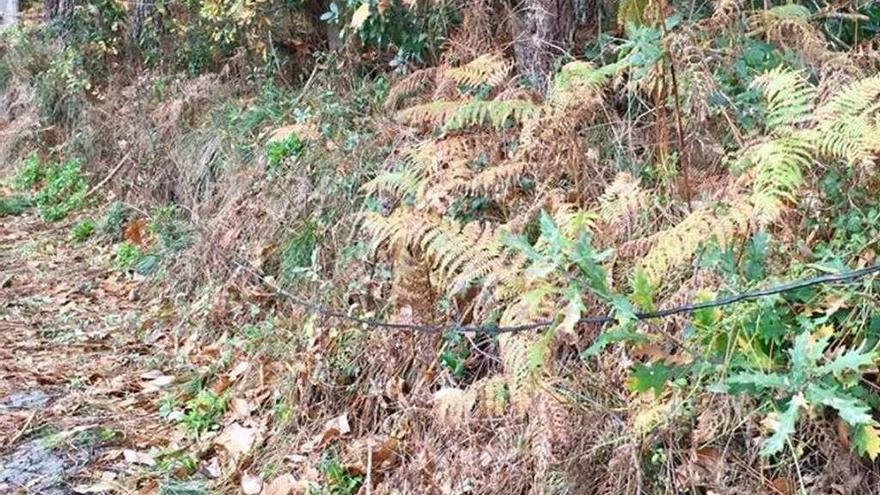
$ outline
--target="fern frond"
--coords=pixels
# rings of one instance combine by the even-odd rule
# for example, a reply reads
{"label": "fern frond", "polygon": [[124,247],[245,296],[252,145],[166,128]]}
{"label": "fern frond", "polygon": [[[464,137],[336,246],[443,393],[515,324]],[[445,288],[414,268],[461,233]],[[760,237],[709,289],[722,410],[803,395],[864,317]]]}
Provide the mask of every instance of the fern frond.
{"label": "fern frond", "polygon": [[483,85],[493,88],[497,87],[505,81],[513,66],[511,62],[505,59],[500,54],[485,54],[462,66],[446,70],[444,74],[458,84],[467,86],[473,88]]}
{"label": "fern frond", "polygon": [[801,72],[779,67],[761,75],[754,80],[752,86],[761,90],[767,101],[767,126],[771,131],[779,133],[790,133],[800,124],[808,122],[812,119],[816,90],[805,78]]}
{"label": "fern frond", "polygon": [[460,107],[457,111],[445,124],[445,129],[460,129],[468,127],[489,124],[498,129],[504,127],[508,122],[519,123],[539,113],[542,107],[529,101],[515,100],[506,100],[504,101],[470,101]]}
{"label": "fern frond", "polygon": [[846,160],[852,163],[871,163],[880,153],[880,125],[876,116],[880,110],[880,76],[873,76],[850,84],[834,97],[817,109],[817,129],[820,151],[826,155]]}
{"label": "fern frond", "polygon": [[412,168],[388,172],[381,174],[364,184],[361,189],[369,194],[386,193],[399,197],[408,196],[420,196],[420,191],[422,190],[426,176],[423,170]]}
{"label": "fern frond", "polygon": [[784,203],[795,201],[797,191],[803,183],[803,170],[811,165],[814,148],[808,138],[812,133],[795,135],[774,139],[761,144],[747,151],[741,160],[745,164],[754,168],[754,178],[751,199],[756,217],[763,223],[770,222],[777,217]]}
{"label": "fern frond", "polygon": [[540,112],[540,106],[531,102],[518,100],[490,101],[471,100],[466,102],[452,101],[439,101],[416,106],[402,110],[397,113],[397,121],[411,125],[418,124],[426,124],[447,129],[459,129],[467,127],[489,124],[496,128],[501,128],[510,121],[520,122]]}
{"label": "fern frond", "polygon": [[576,61],[564,65],[554,78],[546,100],[550,106],[565,108],[575,105],[597,105],[602,103],[601,90],[613,75],[620,71],[624,66],[622,62],[606,65],[598,68],[588,62]]}
{"label": "fern frond", "polygon": [[671,272],[681,268],[690,263],[697,252],[707,241],[714,240],[724,247],[748,230],[754,211],[750,202],[737,197],[726,212],[717,213],[706,209],[694,211],[673,227],[653,236],[654,246],[637,265],[637,270],[642,270],[654,286],[660,286],[667,275]]}
{"label": "fern frond", "polygon": [[385,107],[388,109],[396,108],[401,101],[406,98],[415,95],[433,85],[439,69],[434,67],[417,70],[400,80],[391,87],[385,101]]}
{"label": "fern frond", "polygon": [[495,197],[501,197],[505,196],[513,189],[519,185],[522,179],[533,165],[523,161],[513,160],[494,166],[491,166],[474,175],[470,180],[461,184],[461,190],[472,195],[483,195]]}
{"label": "fern frond", "polygon": [[615,178],[599,198],[599,212],[601,220],[608,224],[629,223],[625,221],[636,215],[647,207],[649,196],[648,192],[641,188],[639,182],[628,173],[620,172]]}

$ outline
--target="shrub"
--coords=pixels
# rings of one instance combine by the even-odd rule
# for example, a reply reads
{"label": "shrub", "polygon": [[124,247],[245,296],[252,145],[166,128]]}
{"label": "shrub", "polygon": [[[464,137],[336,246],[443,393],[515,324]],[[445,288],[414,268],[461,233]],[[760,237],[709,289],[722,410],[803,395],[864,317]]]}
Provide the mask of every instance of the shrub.
{"label": "shrub", "polygon": [[35,197],[35,201],[44,220],[49,221],[56,221],[62,219],[72,212],[83,206],[88,189],[88,185],[81,171],[81,164],[79,160],[73,159],[60,164],[51,165],[45,171],[45,184]]}

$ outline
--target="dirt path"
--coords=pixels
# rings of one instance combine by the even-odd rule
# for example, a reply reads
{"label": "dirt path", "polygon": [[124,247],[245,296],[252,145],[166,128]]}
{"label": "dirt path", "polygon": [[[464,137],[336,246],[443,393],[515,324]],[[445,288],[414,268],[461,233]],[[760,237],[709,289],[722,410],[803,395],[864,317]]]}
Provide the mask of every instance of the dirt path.
{"label": "dirt path", "polygon": [[162,374],[164,335],[154,319],[139,308],[159,308],[159,303],[139,300],[137,282],[112,268],[112,254],[98,242],[74,243],[70,238],[71,221],[47,225],[33,212],[17,217],[0,217],[0,493],[64,494],[69,493],[138,493],[144,486],[137,479],[156,467],[149,450],[166,444],[174,429],[157,413],[167,382]]}

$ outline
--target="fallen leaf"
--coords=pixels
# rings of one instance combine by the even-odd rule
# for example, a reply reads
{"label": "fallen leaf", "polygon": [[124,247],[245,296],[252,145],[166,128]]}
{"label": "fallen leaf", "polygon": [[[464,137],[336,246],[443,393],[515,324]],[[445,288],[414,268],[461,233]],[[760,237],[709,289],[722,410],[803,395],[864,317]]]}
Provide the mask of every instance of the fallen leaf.
{"label": "fallen leaf", "polygon": [[797,483],[790,478],[776,478],[770,482],[770,488],[776,493],[784,495],[794,495],[797,491]]}
{"label": "fallen leaf", "polygon": [[347,435],[351,431],[349,423],[347,418],[347,414],[342,414],[326,423],[319,443],[323,445],[332,440],[341,436]]}
{"label": "fallen leaf", "polygon": [[241,486],[242,490],[245,495],[258,495],[262,490],[263,484],[262,479],[258,476],[251,475],[247,473],[244,473],[241,478]]}
{"label": "fallen leaf", "polygon": [[221,375],[214,383],[211,388],[215,394],[219,395],[226,391],[230,387],[232,383],[231,379],[226,375]]}
{"label": "fallen leaf", "polygon": [[215,444],[222,446],[234,459],[249,451],[256,441],[257,436],[257,432],[256,428],[243,427],[239,423],[235,422],[227,427],[215,440]]}
{"label": "fallen leaf", "polygon": [[232,414],[235,419],[245,419],[250,416],[252,412],[256,409],[256,406],[249,401],[245,399],[239,398],[234,398],[231,402],[231,408]]}
{"label": "fallen leaf", "polygon": [[126,239],[132,243],[140,246],[144,244],[144,234],[146,231],[148,223],[146,219],[141,218],[133,221],[126,227],[124,235]]}
{"label": "fallen leaf", "polygon": [[123,456],[126,461],[131,464],[136,464],[149,466],[151,467],[156,465],[156,462],[151,455],[143,452],[139,452],[129,449],[124,449],[123,452]]}
{"label": "fallen leaf", "polygon": [[176,379],[174,376],[168,375],[162,375],[150,380],[143,384],[144,391],[157,391],[174,383]]}
{"label": "fallen leaf", "polygon": [[235,381],[248,370],[250,365],[248,361],[240,361],[232,370],[229,374],[229,378],[233,381]]}
{"label": "fallen leaf", "polygon": [[290,495],[297,483],[295,478],[290,474],[285,474],[277,477],[265,487],[263,495]]}
{"label": "fallen leaf", "polygon": [[360,30],[370,15],[370,6],[369,2],[364,2],[356,9],[352,16],[351,22],[351,26],[353,29]]}
{"label": "fallen leaf", "polygon": [[102,481],[92,484],[87,484],[77,485],[72,488],[73,493],[82,494],[103,493],[116,491],[116,488],[112,484]]}
{"label": "fallen leaf", "polygon": [[222,477],[222,470],[218,459],[215,455],[205,466],[205,470],[207,474],[210,478],[216,479]]}

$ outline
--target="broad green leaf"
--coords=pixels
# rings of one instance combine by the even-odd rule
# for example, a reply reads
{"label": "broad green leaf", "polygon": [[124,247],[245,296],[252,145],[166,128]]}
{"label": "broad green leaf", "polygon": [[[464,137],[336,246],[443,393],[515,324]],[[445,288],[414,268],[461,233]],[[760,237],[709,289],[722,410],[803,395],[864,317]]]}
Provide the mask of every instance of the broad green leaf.
{"label": "broad green leaf", "polygon": [[877,357],[876,353],[870,352],[862,352],[862,348],[857,349],[852,349],[842,354],[829,363],[822,366],[816,372],[821,375],[828,374],[837,374],[849,371],[859,371],[861,368],[873,365]]}
{"label": "broad green leaf", "polygon": [[634,330],[632,324],[626,325],[618,326],[613,329],[601,334],[592,345],[581,354],[581,358],[585,359],[596,356],[604,350],[608,345],[618,342],[645,343],[650,340],[644,335]]}
{"label": "broad green leaf", "polygon": [[811,384],[807,386],[806,393],[807,400],[811,403],[824,405],[832,408],[838,411],[839,416],[847,423],[852,426],[867,424],[873,424],[874,420],[870,413],[870,408],[860,400],[853,397],[842,394],[832,389],[825,388],[815,384]]}
{"label": "broad green leaf", "polygon": [[793,382],[797,384],[802,383],[815,368],[818,361],[828,344],[830,337],[824,337],[814,341],[809,331],[804,331],[795,338],[794,345],[789,351],[792,363],[792,376]]}
{"label": "broad green leaf", "polygon": [[555,223],[553,219],[546,211],[542,210],[539,221],[541,233],[541,236],[551,245],[551,255],[556,256],[563,251],[564,237],[561,231]]}
{"label": "broad green leaf", "polygon": [[673,368],[660,363],[651,363],[647,364],[636,363],[627,383],[630,390],[639,393],[643,393],[653,389],[656,396],[661,395],[664,389],[666,383],[672,375]]}
{"label": "broad green leaf", "polygon": [[779,374],[759,372],[745,372],[732,375],[727,380],[727,385],[740,385],[753,386],[758,389],[772,389],[783,390],[788,389],[791,385],[787,377]]}
{"label": "broad green leaf", "polygon": [[853,430],[853,443],[857,452],[861,455],[867,455],[873,462],[880,453],[880,437],[875,425],[860,425]]}
{"label": "broad green leaf", "polygon": [[799,407],[803,402],[803,398],[798,394],[791,398],[785,411],[781,413],[774,413],[768,416],[768,422],[772,424],[773,434],[765,440],[761,450],[762,456],[768,456],[776,454],[784,449],[790,437],[794,432],[799,413]]}
{"label": "broad green leaf", "polygon": [[601,297],[607,298],[609,292],[606,279],[607,274],[604,268],[599,264],[610,254],[610,250],[600,253],[596,253],[590,243],[590,238],[586,235],[582,235],[579,239],[571,255],[573,260],[579,267],[583,276],[587,279],[590,288]]}
{"label": "broad green leaf", "polygon": [[501,240],[504,245],[510,248],[523,253],[533,261],[540,260],[544,257],[538,252],[534,248],[524,236],[510,234],[509,232],[505,231],[501,235]]}

